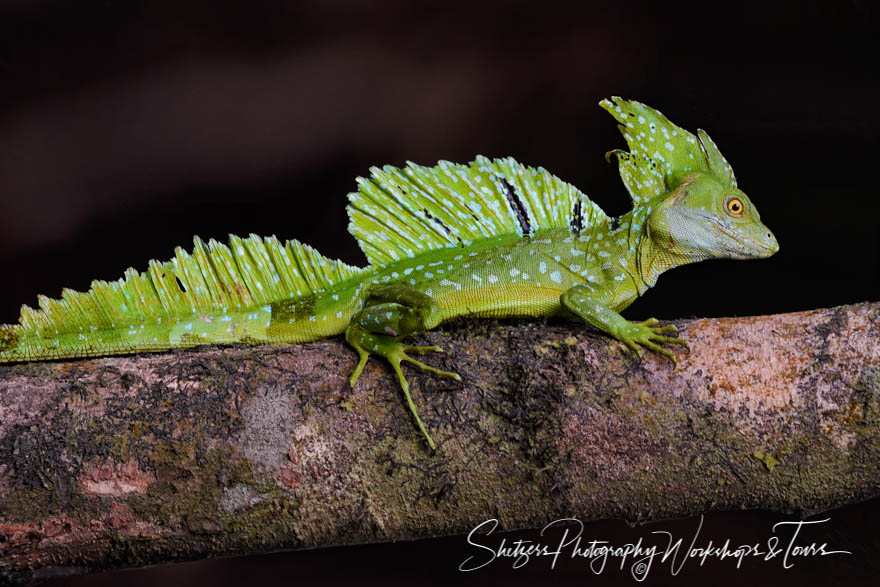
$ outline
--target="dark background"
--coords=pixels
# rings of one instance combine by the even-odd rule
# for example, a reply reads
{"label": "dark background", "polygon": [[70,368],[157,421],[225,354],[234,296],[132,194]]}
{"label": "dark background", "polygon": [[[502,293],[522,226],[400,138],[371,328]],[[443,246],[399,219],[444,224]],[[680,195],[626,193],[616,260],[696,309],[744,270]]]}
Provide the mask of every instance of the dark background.
{"label": "dark background", "polygon": [[[619,94],[657,107],[681,127],[707,129],[733,166],[740,183],[780,242],[782,251],[770,260],[749,263],[718,261],[681,268],[661,278],[657,288],[626,311],[632,318],[741,315],[792,311],[879,299],[880,281],[878,146],[877,7],[867,0],[818,3],[791,2],[685,3],[584,2],[575,7],[548,2],[463,3],[437,2],[161,2],[6,0],[0,11],[0,322],[15,322],[21,302],[33,304],[39,292],[56,297],[63,287],[85,290],[92,279],[116,279],[129,265],[144,270],[149,258],[168,259],[176,245],[190,246],[192,235],[222,239],[230,232],[297,238],[355,265],[365,261],[346,229],[345,195],[370,165],[508,155],[548,169],[580,187],[611,215],[627,211],[628,199],[616,171],[603,157],[606,150],[625,146],[611,117],[596,106],[601,97]],[[596,578],[577,563],[551,572],[541,562],[514,573],[497,564],[482,574],[458,575],[456,567],[471,551],[461,537],[406,544],[366,546],[198,563],[67,580],[59,585],[168,584],[257,582],[273,585],[361,582],[387,584],[510,581],[608,582],[627,577],[611,570]],[[675,583],[790,580],[823,584],[868,584],[880,571],[880,505],[876,500],[838,510],[810,539],[855,554],[806,560],[787,572],[771,562],[736,568],[728,561],[686,566]],[[749,542],[769,536],[772,523],[789,517],[760,512],[715,513],[706,518],[702,537]],[[657,528],[690,537],[697,524],[693,519],[634,528],[612,521],[587,526],[588,536],[620,542],[646,538]],[[650,583],[672,580],[666,567],[653,571]]]}

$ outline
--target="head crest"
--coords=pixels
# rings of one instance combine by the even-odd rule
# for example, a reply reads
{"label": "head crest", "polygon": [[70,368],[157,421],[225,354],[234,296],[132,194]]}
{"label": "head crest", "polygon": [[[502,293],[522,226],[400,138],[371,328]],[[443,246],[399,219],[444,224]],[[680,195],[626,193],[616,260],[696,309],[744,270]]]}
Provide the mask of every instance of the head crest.
{"label": "head crest", "polygon": [[605,157],[617,156],[621,177],[636,206],[676,188],[687,173],[697,171],[712,173],[723,184],[735,188],[736,182],[732,169],[708,134],[700,128],[696,136],[668,121],[662,113],[638,102],[614,97],[600,101],[600,106],[613,115],[620,124],[620,129],[629,146],[629,152],[618,149],[610,151]]}

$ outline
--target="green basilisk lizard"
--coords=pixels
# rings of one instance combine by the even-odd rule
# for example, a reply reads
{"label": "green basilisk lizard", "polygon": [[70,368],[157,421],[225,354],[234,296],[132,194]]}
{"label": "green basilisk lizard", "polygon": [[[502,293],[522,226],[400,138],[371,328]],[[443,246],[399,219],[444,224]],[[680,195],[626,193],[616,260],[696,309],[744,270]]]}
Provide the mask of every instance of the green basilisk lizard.
{"label": "green basilisk lizard", "polygon": [[581,319],[614,337],[638,353],[640,345],[675,360],[664,344],[685,344],[672,325],[660,326],[656,318],[632,323],[618,314],[653,285],[666,269],[710,258],[764,258],[776,253],[779,245],[746,195],[738,188],[730,166],[704,130],[693,134],[674,125],[659,112],[640,103],[614,98],[599,103],[618,120],[630,150],[608,152],[617,158],[620,174],[634,204],[631,212],[612,219],[578,189],[540,168],[527,167],[511,159],[478,158],[467,166],[441,161],[438,165],[372,168],[370,179],[358,178],[359,191],[349,195],[349,227],[370,262],[364,269],[326,258],[304,243],[267,238],[230,236],[228,245],[196,238],[191,253],[179,247],[170,262],[151,261],[145,273],[130,269],[117,281],[94,281],[86,294],[64,289],[60,300],[39,296],[39,310],[23,306],[19,325],[0,325],[0,363],[158,351],[216,343],[298,343],[342,334],[360,357],[349,381],[353,387],[371,354],[386,357],[396,373],[412,416],[431,448],[435,446],[413,403],[401,364],[407,361],[423,371],[459,380],[459,375],[437,369],[407,355],[442,350],[435,346],[412,346],[400,340],[458,316],[488,317],[561,315]]}

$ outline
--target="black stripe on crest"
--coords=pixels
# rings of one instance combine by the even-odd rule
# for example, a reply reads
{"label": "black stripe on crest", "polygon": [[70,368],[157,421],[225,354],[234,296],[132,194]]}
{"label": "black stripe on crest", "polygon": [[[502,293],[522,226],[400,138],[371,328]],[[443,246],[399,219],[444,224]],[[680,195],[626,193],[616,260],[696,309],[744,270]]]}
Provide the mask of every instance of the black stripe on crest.
{"label": "black stripe on crest", "polygon": [[442,220],[437,217],[433,215],[425,208],[423,208],[423,212],[427,218],[435,223],[441,227],[445,231],[448,236],[453,237],[454,235],[450,228],[445,225]]}
{"label": "black stripe on crest", "polygon": [[532,230],[529,222],[525,204],[522,200],[520,196],[504,176],[497,176],[497,178],[503,185],[505,189],[505,194],[511,206],[515,212],[523,234],[531,234]]}
{"label": "black stripe on crest", "polygon": [[579,234],[583,228],[582,204],[582,200],[578,197],[576,201],[570,222],[570,226],[572,230],[575,234]]}

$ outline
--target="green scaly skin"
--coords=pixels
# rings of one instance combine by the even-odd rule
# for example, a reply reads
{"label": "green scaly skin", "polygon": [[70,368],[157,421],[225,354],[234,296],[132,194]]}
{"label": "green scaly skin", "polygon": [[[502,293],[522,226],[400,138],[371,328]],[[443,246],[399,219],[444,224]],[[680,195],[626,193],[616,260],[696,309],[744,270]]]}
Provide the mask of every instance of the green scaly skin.
{"label": "green scaly skin", "polygon": [[654,285],[660,272],[709,258],[765,258],[775,253],[779,246],[746,195],[738,189],[731,169],[706,133],[690,134],[641,103],[615,99],[600,104],[619,120],[631,152],[613,151],[635,208],[624,216],[611,219],[581,193],[542,169],[525,168],[514,161],[479,158],[468,167],[441,162],[438,166],[374,169],[371,180],[359,179],[360,192],[350,195],[350,231],[358,238],[372,265],[362,269],[327,259],[297,241],[231,237],[229,246],[197,239],[192,255],[179,248],[173,261],[152,264],[145,274],[130,270],[119,282],[95,282],[88,294],[65,290],[62,301],[40,297],[40,311],[24,307],[20,325],[0,327],[0,363],[156,351],[220,343],[304,342],[341,334],[360,356],[349,382],[354,386],[371,353],[385,357],[396,373],[413,418],[432,450],[436,445],[415,408],[401,362],[438,376],[461,380],[457,374],[436,369],[406,354],[442,351],[438,346],[410,346],[401,339],[457,317],[560,316],[582,320],[616,338],[639,355],[641,346],[675,361],[675,355],[662,345],[686,345],[672,325],[660,326],[656,318],[631,323],[618,313]]}

